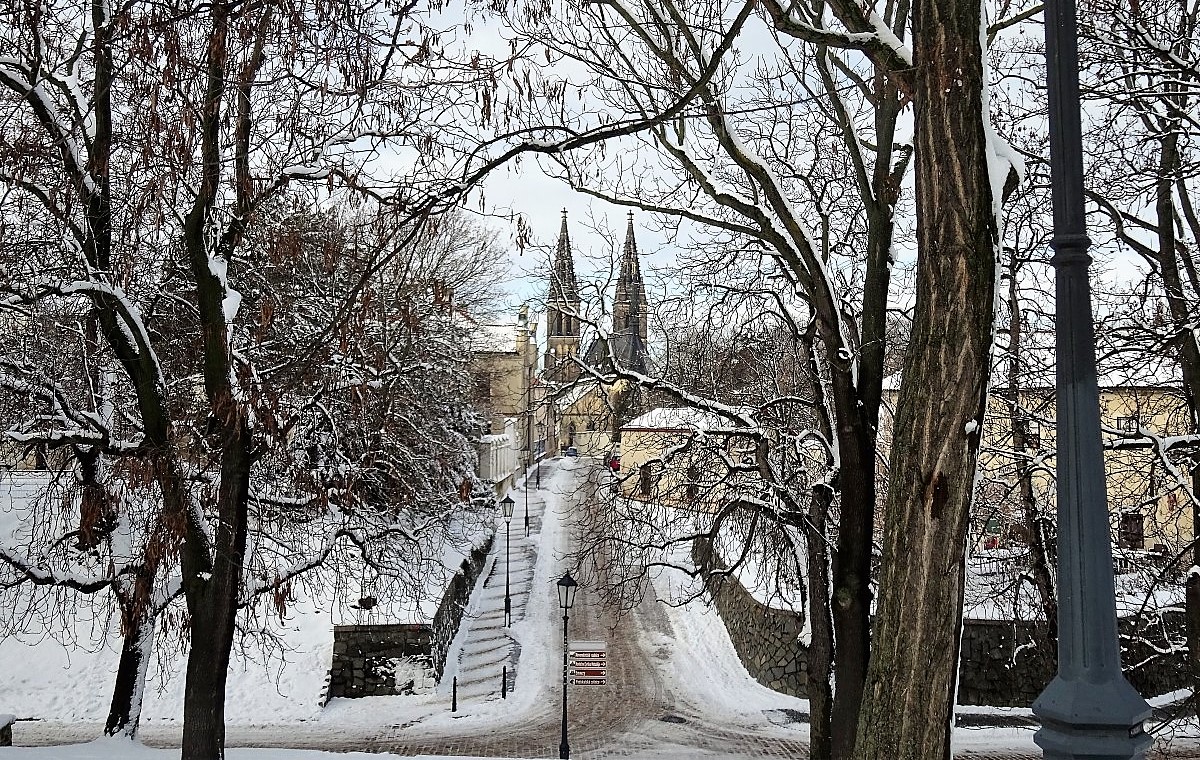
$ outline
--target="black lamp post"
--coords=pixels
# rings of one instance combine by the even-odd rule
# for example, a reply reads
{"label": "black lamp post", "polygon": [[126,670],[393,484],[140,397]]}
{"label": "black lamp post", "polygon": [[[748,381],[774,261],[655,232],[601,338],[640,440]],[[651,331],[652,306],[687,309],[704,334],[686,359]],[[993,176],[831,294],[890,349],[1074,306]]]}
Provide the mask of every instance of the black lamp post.
{"label": "black lamp post", "polygon": [[1151,709],[1122,675],[1119,651],[1112,558],[1099,413],[1099,401],[1088,274],[1090,259],[1085,220],[1075,0],[1048,0],[1045,11],[1054,235],[1050,243],[1056,275],[1057,438],[1058,451],[1057,504],[1058,526],[1058,673],[1032,706],[1043,725],[1034,738],[1048,760],[1134,760],[1142,757],[1152,741],[1142,726]]}
{"label": "black lamp post", "polygon": [[541,459],[544,454],[545,448],[545,426],[543,422],[536,423],[538,439],[537,439],[538,445],[535,450],[536,462],[536,472],[535,487],[540,490],[541,484],[540,469]]}
{"label": "black lamp post", "polygon": [[524,492],[524,514],[523,518],[525,534],[526,539],[529,535],[529,494],[528,471],[528,465],[526,471],[526,480]]}
{"label": "black lamp post", "polygon": [[563,611],[563,673],[561,738],[559,750],[559,760],[568,760],[570,753],[567,730],[567,698],[568,676],[568,619],[569,611],[573,605],[578,584],[567,572],[557,583],[559,603]]}
{"label": "black lamp post", "polygon": [[506,525],[506,553],[505,576],[505,589],[504,606],[505,626],[511,625],[510,573],[509,574],[510,558],[509,552],[510,544],[509,538],[510,534],[510,523],[514,507],[514,502],[508,494],[500,501]]}

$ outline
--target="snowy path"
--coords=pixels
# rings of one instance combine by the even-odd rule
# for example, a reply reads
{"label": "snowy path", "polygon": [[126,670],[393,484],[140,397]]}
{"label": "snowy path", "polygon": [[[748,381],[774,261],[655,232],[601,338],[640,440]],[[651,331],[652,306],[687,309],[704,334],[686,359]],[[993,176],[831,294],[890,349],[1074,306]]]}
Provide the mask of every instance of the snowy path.
{"label": "snowy path", "polygon": [[[571,539],[567,526],[572,513],[594,503],[598,466],[592,461],[564,459],[543,464],[542,488],[529,490],[530,536],[524,530],[525,492],[515,489],[509,567],[513,623],[505,628],[503,611],[505,564],[503,526],[449,656],[446,674],[437,692],[416,697],[380,697],[335,701],[308,720],[281,724],[265,717],[243,715],[227,729],[228,746],[383,752],[407,756],[558,757],[561,713],[562,620],[555,589]],[[587,588],[582,588],[569,622],[570,639],[600,639],[608,642],[609,685],[572,687],[568,693],[571,757],[581,759],[621,757],[685,760],[703,758],[807,757],[807,726],[780,720],[789,711],[806,712],[807,703],[766,689],[749,678],[734,653],[724,626],[714,612],[694,604],[680,609],[657,602],[654,584],[634,611],[619,618],[598,604]],[[1021,759],[1041,758],[1028,729],[989,729],[956,733],[957,757]],[[98,724],[49,723],[17,725],[16,742],[50,744],[90,740],[100,733]],[[0,758],[125,758],[124,752],[80,755],[95,744],[47,750],[0,749]],[[173,721],[145,726],[141,739],[150,746],[178,747],[180,726]],[[458,712],[450,712],[450,682],[455,675],[459,680]],[[508,699],[500,699],[501,669],[510,667]],[[1171,757],[1195,757],[1185,752]]]}

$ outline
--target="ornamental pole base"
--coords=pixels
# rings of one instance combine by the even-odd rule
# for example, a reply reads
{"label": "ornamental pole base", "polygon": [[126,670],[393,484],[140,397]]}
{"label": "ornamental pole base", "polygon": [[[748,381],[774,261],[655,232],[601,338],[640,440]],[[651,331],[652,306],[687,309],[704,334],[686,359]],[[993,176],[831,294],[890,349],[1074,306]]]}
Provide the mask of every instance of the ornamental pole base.
{"label": "ornamental pole base", "polygon": [[1153,741],[1151,736],[1142,729],[1141,724],[1132,728],[1090,726],[1086,727],[1068,726],[1043,719],[1043,726],[1035,734],[1034,741],[1043,751],[1043,760],[1143,760]]}
{"label": "ornamental pole base", "polygon": [[1034,703],[1033,711],[1043,725],[1035,734],[1034,741],[1042,749],[1044,760],[1142,760],[1154,740],[1144,729],[1144,722],[1152,714],[1149,707],[1118,671],[1107,678],[1090,681],[1086,679],[1072,680],[1057,675]]}

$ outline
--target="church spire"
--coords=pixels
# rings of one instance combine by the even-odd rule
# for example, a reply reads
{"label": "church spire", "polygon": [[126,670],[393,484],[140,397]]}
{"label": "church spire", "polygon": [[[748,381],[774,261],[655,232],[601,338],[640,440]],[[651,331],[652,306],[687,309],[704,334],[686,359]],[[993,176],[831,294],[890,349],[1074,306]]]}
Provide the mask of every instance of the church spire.
{"label": "church spire", "polygon": [[614,318],[613,331],[637,335],[643,345],[648,335],[648,325],[647,302],[638,254],[633,221],[633,213],[629,211],[625,243],[620,264],[620,272],[616,287],[613,312]]}
{"label": "church spire", "polygon": [[562,218],[559,236],[555,250],[549,300],[555,302],[567,305],[579,303],[578,287],[576,281],[567,223],[567,211],[564,207],[562,211]]}
{"label": "church spire", "polygon": [[546,313],[547,325],[547,349],[544,365],[551,377],[557,381],[569,381],[578,376],[578,367],[570,360],[579,355],[581,300],[576,280],[567,224],[567,211],[563,208],[561,226],[552,264]]}

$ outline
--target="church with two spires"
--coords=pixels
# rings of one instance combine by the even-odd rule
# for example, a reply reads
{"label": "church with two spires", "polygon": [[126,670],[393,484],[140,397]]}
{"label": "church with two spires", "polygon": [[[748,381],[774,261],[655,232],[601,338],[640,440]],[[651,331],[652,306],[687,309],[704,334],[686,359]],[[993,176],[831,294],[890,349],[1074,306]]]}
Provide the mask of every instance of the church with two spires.
{"label": "church with two spires", "polygon": [[[557,453],[573,446],[580,455],[603,456],[613,451],[619,442],[621,425],[645,409],[645,395],[637,384],[624,375],[647,374],[651,368],[648,349],[648,305],[635,236],[632,211],[629,215],[611,312],[611,327],[585,309],[576,277],[565,209],[554,253],[546,305],[546,343],[541,381],[544,390],[542,409],[549,453]],[[583,351],[584,337],[589,341]]]}

